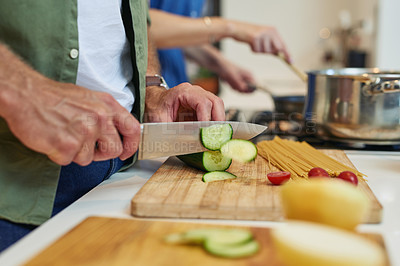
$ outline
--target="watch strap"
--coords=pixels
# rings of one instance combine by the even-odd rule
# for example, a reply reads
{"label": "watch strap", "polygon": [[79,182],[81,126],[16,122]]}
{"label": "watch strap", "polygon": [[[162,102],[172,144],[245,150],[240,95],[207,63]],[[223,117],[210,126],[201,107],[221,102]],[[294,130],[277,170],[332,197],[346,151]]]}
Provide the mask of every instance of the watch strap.
{"label": "watch strap", "polygon": [[146,87],[151,86],[159,86],[163,87],[168,88],[168,86],[163,77],[159,75],[156,75],[152,76],[146,76]]}

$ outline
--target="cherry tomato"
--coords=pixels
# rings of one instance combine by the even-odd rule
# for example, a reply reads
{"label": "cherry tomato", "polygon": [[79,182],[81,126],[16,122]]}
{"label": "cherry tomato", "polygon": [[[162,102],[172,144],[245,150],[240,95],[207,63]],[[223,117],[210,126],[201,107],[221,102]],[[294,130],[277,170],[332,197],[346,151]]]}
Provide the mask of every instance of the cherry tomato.
{"label": "cherry tomato", "polygon": [[275,185],[280,185],[290,179],[291,174],[290,172],[282,171],[280,172],[272,172],[267,174],[267,176],[270,182]]}
{"label": "cherry tomato", "polygon": [[359,184],[358,183],[358,179],[356,175],[354,173],[350,171],[344,171],[340,173],[337,178],[338,178],[351,183],[355,185]]}
{"label": "cherry tomato", "polygon": [[329,173],[325,170],[323,168],[315,167],[316,168],[312,168],[308,173],[308,177],[330,177]]}

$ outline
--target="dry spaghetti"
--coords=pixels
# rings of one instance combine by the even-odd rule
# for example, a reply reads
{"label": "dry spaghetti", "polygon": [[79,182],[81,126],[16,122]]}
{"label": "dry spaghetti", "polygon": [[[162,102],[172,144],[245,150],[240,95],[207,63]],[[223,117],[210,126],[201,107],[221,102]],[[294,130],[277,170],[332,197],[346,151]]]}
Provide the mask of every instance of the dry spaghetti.
{"label": "dry spaghetti", "polygon": [[276,136],[272,141],[262,141],[257,144],[258,152],[264,159],[268,160],[269,164],[274,166],[282,171],[290,171],[293,178],[303,177],[307,177],[309,170],[315,167],[320,167],[324,169],[332,176],[336,176],[343,171],[351,171],[361,178],[365,175],[353,168],[343,164],[323,153],[317,150],[305,142],[300,142],[282,139]]}

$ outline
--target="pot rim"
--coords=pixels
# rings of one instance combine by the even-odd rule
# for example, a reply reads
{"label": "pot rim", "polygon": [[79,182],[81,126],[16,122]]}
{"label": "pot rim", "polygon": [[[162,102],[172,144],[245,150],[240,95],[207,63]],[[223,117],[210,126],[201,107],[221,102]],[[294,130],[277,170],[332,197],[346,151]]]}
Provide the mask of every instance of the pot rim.
{"label": "pot rim", "polygon": [[307,72],[308,75],[319,76],[335,77],[342,78],[358,78],[356,79],[362,78],[369,79],[372,77],[388,78],[395,79],[400,79],[400,70],[384,70],[377,68],[328,68],[330,69],[312,70]]}

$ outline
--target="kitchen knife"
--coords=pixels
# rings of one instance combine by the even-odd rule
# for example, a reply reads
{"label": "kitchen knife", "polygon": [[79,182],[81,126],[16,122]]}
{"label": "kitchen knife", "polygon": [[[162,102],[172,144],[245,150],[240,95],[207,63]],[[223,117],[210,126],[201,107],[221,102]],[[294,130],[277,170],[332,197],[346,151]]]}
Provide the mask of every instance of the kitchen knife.
{"label": "kitchen knife", "polygon": [[145,123],[141,124],[141,136],[138,154],[138,159],[140,160],[179,155],[199,152],[207,150],[201,143],[200,136],[200,128],[206,127],[217,124],[229,123],[233,129],[233,138],[240,139],[250,139],[262,133],[267,127],[261,125],[243,122],[229,121],[192,121],[188,122],[151,123]]}

